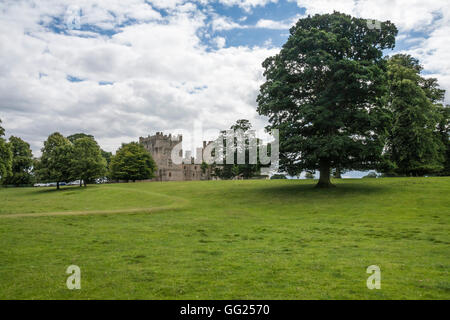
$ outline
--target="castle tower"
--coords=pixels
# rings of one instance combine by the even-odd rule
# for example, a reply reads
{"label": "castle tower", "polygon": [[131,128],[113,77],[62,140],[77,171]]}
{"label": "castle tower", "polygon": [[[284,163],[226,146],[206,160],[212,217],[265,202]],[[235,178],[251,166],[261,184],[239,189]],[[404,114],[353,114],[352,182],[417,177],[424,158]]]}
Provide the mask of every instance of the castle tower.
{"label": "castle tower", "polygon": [[[175,181],[198,180],[208,180],[211,178],[211,174],[210,170],[203,170],[200,164],[188,163],[190,164],[177,164],[173,163],[171,157],[172,151],[178,144],[182,142],[182,136],[163,135],[163,132],[156,132],[155,136],[141,137],[140,136],[139,141],[152,156],[157,165],[158,169],[153,180],[158,181]],[[182,150],[180,150],[179,156],[183,157]]]}

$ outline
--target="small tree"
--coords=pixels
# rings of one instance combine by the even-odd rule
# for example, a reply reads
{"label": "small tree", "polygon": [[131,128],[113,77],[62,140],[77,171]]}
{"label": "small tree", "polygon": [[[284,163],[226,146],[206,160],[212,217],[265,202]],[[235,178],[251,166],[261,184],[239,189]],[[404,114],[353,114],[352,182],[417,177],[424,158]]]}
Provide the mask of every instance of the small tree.
{"label": "small tree", "polygon": [[41,149],[42,153],[41,159],[37,163],[37,167],[35,170],[39,181],[46,182],[55,182],[58,190],[60,187],[60,182],[71,180],[72,176],[71,163],[73,152],[73,147],[69,140],[57,132],[55,132],[49,136],[47,140],[44,143],[44,147]]}
{"label": "small tree", "polygon": [[113,179],[118,179],[127,181],[131,180],[134,182],[137,180],[149,179],[154,177],[154,173],[157,169],[156,164],[151,156],[143,146],[136,142],[132,142],[127,144],[123,144],[117,151],[115,155],[112,157],[110,165],[111,175]]}
{"label": "small tree", "polygon": [[84,186],[86,187],[88,182],[105,175],[106,171],[106,161],[103,157],[99,146],[93,138],[87,137],[75,139],[73,146],[73,156],[71,163],[72,176],[81,180],[84,182]]}
{"label": "small tree", "polygon": [[33,166],[33,157],[31,149],[29,144],[20,138],[14,136],[10,136],[8,144],[12,153],[12,169],[10,174],[6,176],[3,182],[4,184],[11,185],[32,184],[34,179],[33,175],[31,173]]}
{"label": "small tree", "polygon": [[[232,179],[241,175],[245,179],[251,178],[259,173],[261,165],[259,162],[259,157],[257,164],[250,164],[250,158],[249,141],[248,137],[244,136],[244,145],[238,145],[236,136],[234,139],[234,145],[235,149],[234,154],[234,164],[229,164],[213,165],[215,175],[222,179]],[[240,119],[229,128],[236,131],[239,130],[245,134],[252,128],[250,121],[245,119]],[[225,130],[220,133],[219,139],[222,139],[224,148],[225,149],[216,151],[223,153],[224,157],[226,158],[227,139]],[[238,152],[245,155],[245,163],[242,164],[238,164]]]}
{"label": "small tree", "polygon": [[12,153],[9,146],[3,137],[5,133],[5,131],[3,127],[1,127],[1,118],[0,121],[0,180],[6,179],[5,178],[5,177],[11,174],[12,160]]}
{"label": "small tree", "polygon": [[[76,133],[67,137],[67,139],[73,143],[78,139],[83,138],[90,138],[94,140],[95,142],[95,139],[93,135],[82,133]],[[100,149],[101,154],[104,159],[105,159],[106,163],[106,170],[105,175],[108,176],[109,176],[109,165],[112,157],[112,153],[110,152],[105,151],[102,149]]]}

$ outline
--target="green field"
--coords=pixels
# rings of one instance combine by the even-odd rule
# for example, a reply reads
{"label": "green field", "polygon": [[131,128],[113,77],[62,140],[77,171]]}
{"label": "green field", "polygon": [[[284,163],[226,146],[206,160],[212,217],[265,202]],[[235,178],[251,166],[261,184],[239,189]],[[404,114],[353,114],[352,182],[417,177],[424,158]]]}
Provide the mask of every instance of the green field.
{"label": "green field", "polygon": [[[384,178],[334,181],[338,187],[327,190],[314,189],[314,181],[297,180],[233,181],[213,181],[93,185],[86,188],[66,187],[59,191],[49,188],[0,189],[0,299],[450,299],[450,178]],[[65,269],[73,264],[81,267],[81,290],[67,290]],[[381,290],[368,290],[366,267],[377,264],[381,269]]]}

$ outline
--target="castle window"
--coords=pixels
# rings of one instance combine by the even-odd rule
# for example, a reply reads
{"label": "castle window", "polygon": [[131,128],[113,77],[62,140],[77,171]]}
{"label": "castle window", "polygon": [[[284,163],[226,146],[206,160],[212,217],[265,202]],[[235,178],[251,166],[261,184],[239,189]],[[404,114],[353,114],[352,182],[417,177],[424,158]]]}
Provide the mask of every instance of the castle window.
{"label": "castle window", "polygon": [[169,177],[171,177],[171,172],[169,172]]}

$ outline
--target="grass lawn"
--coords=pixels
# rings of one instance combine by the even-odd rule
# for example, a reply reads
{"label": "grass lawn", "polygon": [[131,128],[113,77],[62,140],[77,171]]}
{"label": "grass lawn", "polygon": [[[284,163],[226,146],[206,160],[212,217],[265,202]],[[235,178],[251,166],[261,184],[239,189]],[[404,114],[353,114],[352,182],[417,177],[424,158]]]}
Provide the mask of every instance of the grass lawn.
{"label": "grass lawn", "polygon": [[[0,299],[450,299],[450,178],[386,178],[335,181],[337,188],[322,190],[313,188],[314,181],[299,180],[245,181],[213,181],[92,185],[87,188],[65,187],[60,191],[46,188],[0,189]],[[73,263],[81,268],[81,290],[67,290],[65,269]],[[377,264],[381,269],[381,290],[368,290],[366,267]]]}

